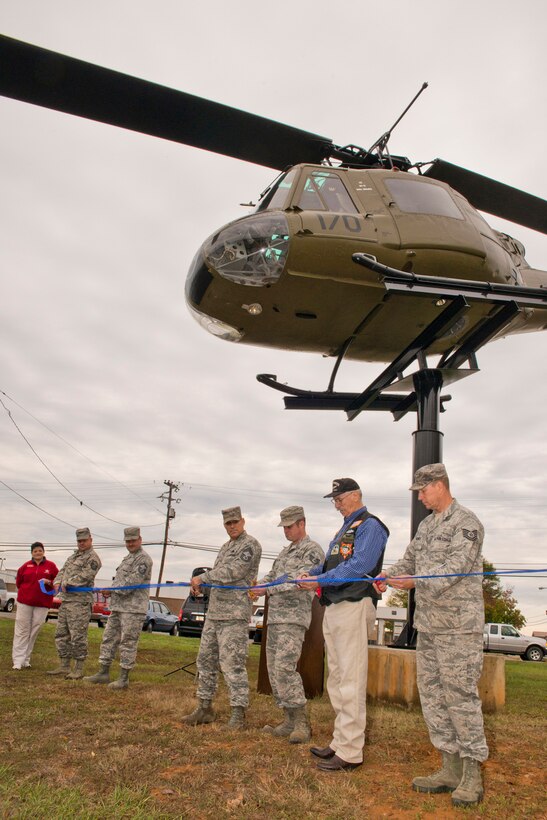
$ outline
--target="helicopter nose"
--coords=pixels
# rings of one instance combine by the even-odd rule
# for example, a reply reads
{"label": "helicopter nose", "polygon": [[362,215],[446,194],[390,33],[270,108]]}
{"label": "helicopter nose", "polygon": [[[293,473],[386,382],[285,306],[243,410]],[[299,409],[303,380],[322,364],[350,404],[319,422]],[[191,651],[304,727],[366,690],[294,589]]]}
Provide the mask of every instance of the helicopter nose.
{"label": "helicopter nose", "polygon": [[284,270],[289,248],[289,227],[285,217],[280,211],[247,216],[222,228],[205,242],[203,248],[203,256],[209,269],[213,269],[223,278],[240,285],[259,287],[271,285],[277,282]]}

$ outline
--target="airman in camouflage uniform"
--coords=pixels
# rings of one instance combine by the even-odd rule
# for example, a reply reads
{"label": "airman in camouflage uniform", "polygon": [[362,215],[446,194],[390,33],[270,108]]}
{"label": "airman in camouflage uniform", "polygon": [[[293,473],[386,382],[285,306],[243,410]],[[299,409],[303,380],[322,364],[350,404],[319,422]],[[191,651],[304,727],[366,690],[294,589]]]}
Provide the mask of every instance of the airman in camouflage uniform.
{"label": "airman in camouflage uniform", "polygon": [[[59,610],[55,639],[56,646],[60,659],[60,666],[47,672],[51,675],[62,675],[67,679],[75,680],[83,678],[83,666],[87,656],[88,630],[92,610],[93,592],[66,592],[67,587],[93,587],[96,575],[102,564],[99,557],[92,547],[92,537],[88,527],[76,530],[77,549],[66,561],[56,578],[54,586],[57,594],[60,588],[60,597],[62,604]],[[74,668],[71,672],[71,659],[74,659]]]}
{"label": "airman in camouflage uniform", "polygon": [[[276,727],[265,726],[263,730],[277,736],[288,737],[291,743],[305,743],[311,738],[311,730],[306,711],[306,699],[302,682],[297,666],[302,650],[305,633],[311,623],[311,611],[314,592],[300,589],[294,584],[287,583],[269,588],[267,592],[269,601],[266,651],[268,671],[273,694],[278,707],[284,710],[285,720]],[[291,506],[281,510],[279,526],[283,526],[285,536],[290,542],[281,552],[267,575],[258,584],[269,583],[286,574],[288,580],[294,580],[307,570],[324,562],[325,556],[320,546],[307,536],[304,509],[300,506]]]}
{"label": "airman in camouflage uniform", "polygon": [[[245,724],[245,714],[249,701],[249,689],[246,665],[248,642],[248,627],[252,610],[252,604],[247,590],[211,589],[208,610],[201,638],[200,648],[197,660],[198,676],[197,696],[200,704],[193,712],[182,719],[186,724],[194,725],[212,722],[216,717],[211,705],[217,688],[218,670],[222,671],[230,693],[231,715],[228,726],[242,728]],[[233,507],[222,511],[224,525],[230,539],[222,546],[212,569],[192,578],[192,593],[199,594],[201,583],[232,586],[251,586],[255,583],[262,551],[259,542],[245,532],[245,523],[240,507]]]}
{"label": "airman in camouflage uniform", "polygon": [[151,577],[153,563],[151,558],[142,548],[142,540],[139,527],[127,527],[124,531],[124,538],[128,554],[117,569],[112,583],[112,587],[128,587],[136,585],[148,585],[141,589],[113,590],[111,594],[110,609],[111,613],[106,626],[99,655],[100,670],[97,674],[84,679],[93,684],[109,683],[111,665],[119,647],[120,667],[119,679],[109,684],[109,688],[118,690],[127,688],[129,673],[136,663],[137,647],[148,605],[150,591],[148,587]]}
{"label": "airman in camouflage uniform", "polygon": [[[421,704],[432,744],[442,752],[443,768],[428,777],[416,777],[413,782],[414,790],[428,793],[451,792],[454,805],[474,805],[483,798],[480,765],[488,756],[481,705],[477,687],[483,665],[483,645],[484,609],[481,576],[413,580],[404,576],[482,572],[483,526],[474,513],[459,504],[451,495],[447,473],[443,464],[432,464],[420,468],[410,489],[419,491],[419,500],[433,512],[422,521],[403,558],[390,567],[387,575],[404,577],[387,583],[398,589],[416,588],[417,675]],[[378,584],[382,592],[386,585]]]}

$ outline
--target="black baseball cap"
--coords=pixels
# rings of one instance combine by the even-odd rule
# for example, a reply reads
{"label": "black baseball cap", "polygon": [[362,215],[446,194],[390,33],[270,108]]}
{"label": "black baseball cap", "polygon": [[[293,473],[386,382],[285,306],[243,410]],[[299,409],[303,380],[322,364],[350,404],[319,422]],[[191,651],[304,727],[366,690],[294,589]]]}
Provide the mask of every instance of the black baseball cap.
{"label": "black baseball cap", "polygon": [[356,481],[350,478],[340,478],[333,480],[332,486],[332,492],[324,496],[324,498],[333,498],[341,494],[361,489]]}

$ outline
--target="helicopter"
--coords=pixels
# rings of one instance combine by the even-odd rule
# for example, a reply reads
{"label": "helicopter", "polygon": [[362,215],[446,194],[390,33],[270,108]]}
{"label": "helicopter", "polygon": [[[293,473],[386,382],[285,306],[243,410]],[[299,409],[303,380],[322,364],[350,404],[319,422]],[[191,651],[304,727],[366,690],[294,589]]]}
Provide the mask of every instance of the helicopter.
{"label": "helicopter", "polygon": [[[529,267],[521,242],[488,226],[479,209],[547,234],[547,201],[439,159],[426,163],[413,163],[406,157],[390,155],[388,144],[392,130],[428,84],[424,85],[397,121],[370,149],[337,145],[330,139],[7,37],[0,36],[0,93],[15,99],[231,156],[279,170],[281,174],[262,194],[253,212],[216,230],[199,248],[187,277],[185,293],[190,311],[203,327],[220,338],[244,344],[320,353],[330,357],[393,363],[426,328],[432,328],[421,348],[449,359],[479,327],[490,324],[480,343],[514,333],[546,329],[547,319],[542,308],[547,297],[547,272]],[[447,303],[447,288],[468,298],[465,306],[437,322]],[[492,326],[493,291],[498,300],[519,305]]]}

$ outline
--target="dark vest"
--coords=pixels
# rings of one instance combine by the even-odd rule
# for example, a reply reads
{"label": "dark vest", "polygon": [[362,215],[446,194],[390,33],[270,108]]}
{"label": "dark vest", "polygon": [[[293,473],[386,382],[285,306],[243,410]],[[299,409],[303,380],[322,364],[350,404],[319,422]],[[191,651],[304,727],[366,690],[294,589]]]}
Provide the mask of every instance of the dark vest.
{"label": "dark vest", "polygon": [[[348,583],[328,585],[321,587],[320,603],[325,606],[342,601],[358,601],[365,597],[371,597],[375,606],[381,597],[370,582],[348,582]],[[353,555],[356,529],[369,518],[376,519],[389,537],[389,530],[380,519],[368,512],[364,512],[339,536],[330,554],[324,563],[322,571],[324,573],[334,568]],[[382,569],[384,549],[371,573],[372,577],[379,575]]]}

